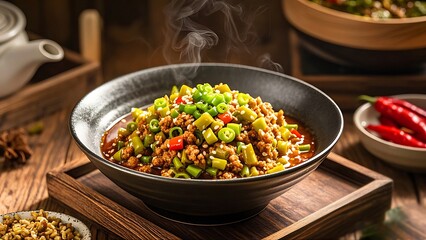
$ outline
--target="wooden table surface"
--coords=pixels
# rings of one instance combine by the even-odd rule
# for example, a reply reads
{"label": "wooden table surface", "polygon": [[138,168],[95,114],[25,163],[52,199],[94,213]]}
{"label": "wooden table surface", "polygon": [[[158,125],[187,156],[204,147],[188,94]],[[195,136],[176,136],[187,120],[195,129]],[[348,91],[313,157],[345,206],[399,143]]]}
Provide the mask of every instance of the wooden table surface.
{"label": "wooden table surface", "polygon": [[[71,107],[44,116],[40,119],[44,125],[44,131],[39,135],[30,136],[30,144],[34,151],[33,156],[26,164],[16,167],[10,167],[0,164],[0,214],[23,210],[33,210],[42,209],[77,214],[72,210],[60,204],[49,196],[46,185],[46,173],[71,161],[83,157],[83,153],[78,148],[70,136],[67,123]],[[369,231],[386,236],[391,239],[396,237],[402,239],[426,239],[426,220],[426,173],[411,173],[397,169],[379,160],[367,152],[360,143],[352,122],[352,112],[344,112],[345,126],[343,134],[333,151],[361,165],[365,166],[394,179],[394,188],[392,204],[392,209],[384,225]],[[88,223],[91,227],[92,234],[95,239],[113,239],[115,236],[109,236],[107,231],[101,229],[97,226]],[[358,232],[341,237],[347,239],[359,239],[363,234]]]}

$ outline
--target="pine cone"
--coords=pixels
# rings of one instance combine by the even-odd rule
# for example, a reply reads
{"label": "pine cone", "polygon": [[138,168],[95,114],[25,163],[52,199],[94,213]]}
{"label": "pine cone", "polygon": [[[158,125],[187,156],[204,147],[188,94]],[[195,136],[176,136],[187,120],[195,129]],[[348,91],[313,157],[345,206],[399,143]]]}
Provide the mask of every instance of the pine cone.
{"label": "pine cone", "polygon": [[32,151],[28,143],[28,137],[25,130],[22,127],[17,129],[7,130],[0,133],[0,157],[4,157],[6,164],[13,163],[17,163],[22,164],[26,163],[32,154]]}

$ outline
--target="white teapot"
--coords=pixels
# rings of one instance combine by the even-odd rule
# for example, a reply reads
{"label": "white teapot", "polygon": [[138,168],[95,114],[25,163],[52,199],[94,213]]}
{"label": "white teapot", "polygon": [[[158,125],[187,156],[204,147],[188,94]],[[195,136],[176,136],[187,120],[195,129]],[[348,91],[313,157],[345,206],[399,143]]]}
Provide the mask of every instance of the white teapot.
{"label": "white teapot", "polygon": [[25,31],[26,21],[25,16],[21,10],[12,4],[4,1],[0,1],[0,98],[9,95],[23,87],[32,77],[40,65],[46,62],[54,62],[62,60],[64,56],[64,52],[60,45],[50,40],[43,39],[41,40],[29,41]]}

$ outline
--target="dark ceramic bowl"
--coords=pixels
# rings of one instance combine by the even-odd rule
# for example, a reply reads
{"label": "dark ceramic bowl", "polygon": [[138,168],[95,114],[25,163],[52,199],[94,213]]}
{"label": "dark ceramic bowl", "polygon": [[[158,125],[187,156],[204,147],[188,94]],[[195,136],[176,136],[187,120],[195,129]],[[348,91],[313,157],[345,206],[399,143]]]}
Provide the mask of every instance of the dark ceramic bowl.
{"label": "dark ceramic bowl", "polygon": [[253,96],[261,96],[263,100],[271,103],[276,110],[284,109],[286,114],[298,119],[311,129],[316,139],[316,153],[311,159],[295,167],[276,173],[254,177],[226,180],[205,180],[168,178],[134,171],[108,161],[103,158],[100,151],[100,136],[120,117],[128,113],[132,107],[150,105],[155,98],[169,94],[171,87],[176,84],[175,74],[188,72],[198,65],[188,64],[163,66],[144,70],[118,78],[102,85],[85,96],[75,107],[70,118],[70,132],[81,149],[98,169],[120,187],[142,200],[149,207],[167,215],[205,217],[222,221],[229,221],[231,216],[246,217],[257,213],[268,205],[271,200],[279,196],[314,171],[330,152],[340,136],[343,128],[343,117],[337,105],[326,95],[316,88],[292,77],[266,70],[240,65],[207,63],[199,65],[195,76],[186,78],[193,84],[204,83],[217,84],[221,82],[229,84],[231,88],[250,93]]}

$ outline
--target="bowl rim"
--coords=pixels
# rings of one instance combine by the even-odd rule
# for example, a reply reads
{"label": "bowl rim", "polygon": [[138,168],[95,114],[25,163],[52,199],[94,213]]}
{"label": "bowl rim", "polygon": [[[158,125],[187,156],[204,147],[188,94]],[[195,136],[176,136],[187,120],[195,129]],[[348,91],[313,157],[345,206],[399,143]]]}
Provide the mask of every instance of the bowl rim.
{"label": "bowl rim", "polygon": [[[121,172],[139,177],[142,176],[149,179],[164,182],[178,182],[181,184],[201,184],[205,185],[210,184],[223,184],[246,183],[273,178],[286,174],[290,174],[310,165],[325,158],[332,149],[339,139],[343,131],[344,125],[344,121],[342,112],[334,100],[318,88],[300,79],[281,73],[261,68],[245,65],[230,63],[216,63],[211,62],[207,63],[192,63],[170,64],[144,69],[117,77],[97,87],[87,94],[79,101],[77,103],[72,110],[68,122],[69,130],[73,138],[77,143],[81,150],[97,161],[105,164]],[[254,71],[259,71],[267,74],[271,74],[290,79],[291,81],[295,81],[316,91],[328,100],[334,107],[337,111],[341,123],[334,139],[327,147],[320,152],[316,153],[313,157],[302,163],[279,172],[244,178],[222,179],[214,179],[210,180],[202,179],[186,179],[165,177],[137,171],[111,162],[92,151],[88,147],[83,144],[76,134],[74,126],[72,123],[78,109],[85,99],[89,98],[93,94],[114,84],[114,82],[120,81],[126,79],[130,79],[143,73],[155,72],[164,69],[172,69],[190,67],[194,66],[201,67],[212,67],[235,68],[244,69]]]}
{"label": "bowl rim", "polygon": [[[58,218],[65,223],[71,223],[74,228],[78,229],[79,232],[82,236],[81,240],[90,240],[91,238],[91,233],[89,227],[82,221],[68,214],[63,213],[54,211],[46,210],[42,210],[48,214],[48,217],[51,216]],[[25,210],[17,211],[1,214],[0,213],[0,217],[3,222],[3,217],[7,215],[12,216],[16,215],[17,214],[21,216],[19,217],[26,219],[26,217],[21,215],[27,215],[31,216],[32,211],[33,212],[38,212],[41,210],[39,209],[37,210]]]}
{"label": "bowl rim", "polygon": [[[315,10],[325,14],[331,15],[338,18],[342,18],[348,20],[374,24],[391,24],[389,25],[396,24],[407,24],[425,22],[426,20],[426,16],[414,17],[409,17],[401,19],[396,18],[386,19],[374,19],[370,17],[362,16],[357,15],[329,8],[313,2],[305,0],[297,0],[302,4]],[[287,0],[282,0],[285,1]]]}
{"label": "bowl rim", "polygon": [[[361,121],[360,120],[361,115],[367,111],[373,108],[374,109],[373,105],[370,103],[364,103],[364,104],[357,108],[353,116],[353,120],[354,124],[359,131],[364,135],[370,138],[383,145],[384,145],[400,149],[409,151],[413,151],[421,153],[425,152],[426,154],[426,149],[408,146],[406,146],[387,141],[366,130]],[[401,94],[397,95],[392,95],[392,97],[395,97],[408,100],[411,99],[424,99],[426,102],[426,95],[424,94]]]}

